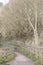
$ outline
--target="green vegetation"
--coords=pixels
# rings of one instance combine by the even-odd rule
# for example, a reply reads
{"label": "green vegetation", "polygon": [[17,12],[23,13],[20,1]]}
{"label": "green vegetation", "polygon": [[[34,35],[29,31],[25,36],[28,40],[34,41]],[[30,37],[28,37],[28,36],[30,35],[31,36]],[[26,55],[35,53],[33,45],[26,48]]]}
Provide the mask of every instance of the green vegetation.
{"label": "green vegetation", "polygon": [[7,53],[4,57],[2,53],[2,55],[0,55],[0,64],[2,64],[9,61],[13,59],[16,55],[13,54],[9,52],[10,53]]}
{"label": "green vegetation", "polygon": [[27,49],[22,48],[16,44],[14,47],[16,50],[22,53],[33,60],[34,61],[36,65],[43,65],[43,64],[42,60],[41,60],[33,54],[26,50]]}

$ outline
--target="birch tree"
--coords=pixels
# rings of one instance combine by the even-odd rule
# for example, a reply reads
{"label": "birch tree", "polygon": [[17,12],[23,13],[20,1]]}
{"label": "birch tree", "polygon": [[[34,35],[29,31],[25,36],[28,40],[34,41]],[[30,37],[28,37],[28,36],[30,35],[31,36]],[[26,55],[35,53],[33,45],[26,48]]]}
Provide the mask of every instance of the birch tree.
{"label": "birch tree", "polygon": [[[8,28],[7,28],[7,30],[10,29],[10,26],[12,29],[15,29],[14,32],[18,30],[18,27],[15,26],[15,22],[17,24],[18,22],[21,22],[23,24],[24,21],[26,23],[28,21],[28,24],[30,25],[34,33],[34,42],[35,44],[33,45],[38,46],[39,43],[39,37],[38,37],[38,28],[37,28],[38,18],[39,18],[39,15],[40,13],[38,13],[39,12],[39,9],[38,8],[40,7],[38,6],[40,1],[39,0],[16,0],[16,3],[14,4],[14,0],[12,0],[12,4],[9,6],[5,8],[6,10],[4,10],[4,15],[5,15],[5,18],[6,20],[5,21],[6,21],[6,24]],[[9,25],[7,25],[7,20]],[[26,25],[24,24],[22,27]],[[22,28],[20,32],[22,31]],[[26,31],[28,30],[26,29]],[[29,33],[28,36],[29,36]],[[4,20],[4,18],[3,19]],[[12,20],[14,20],[12,21]],[[8,26],[9,26],[9,27]],[[12,26],[12,27],[11,26]],[[17,29],[16,28],[17,28]],[[28,31],[29,32],[29,31]],[[27,33],[27,32],[26,32]]]}
{"label": "birch tree", "polygon": [[38,19],[37,21],[38,17],[38,2],[40,1],[36,0],[33,0],[33,4],[34,8],[33,6],[34,12],[34,16],[35,20],[34,23],[34,27],[31,20],[31,18],[27,12],[27,16],[29,23],[33,30],[34,34],[34,42],[37,47],[39,43],[38,33],[37,29],[38,31],[37,27]]}
{"label": "birch tree", "polygon": [[[34,32],[34,42],[35,44],[33,45],[38,46],[39,43],[39,38],[38,38],[38,31],[37,31],[38,29],[37,29],[37,23],[38,23],[38,3],[39,3],[39,0],[23,0],[23,1],[21,1],[22,3],[18,3],[19,5],[18,9],[19,9],[19,14],[20,14],[20,11],[23,12],[22,8],[21,9],[19,9],[20,5],[23,5],[24,13],[25,13],[26,17],[25,19],[27,19],[32,29],[33,29],[33,32]],[[19,2],[20,2],[20,1]]]}

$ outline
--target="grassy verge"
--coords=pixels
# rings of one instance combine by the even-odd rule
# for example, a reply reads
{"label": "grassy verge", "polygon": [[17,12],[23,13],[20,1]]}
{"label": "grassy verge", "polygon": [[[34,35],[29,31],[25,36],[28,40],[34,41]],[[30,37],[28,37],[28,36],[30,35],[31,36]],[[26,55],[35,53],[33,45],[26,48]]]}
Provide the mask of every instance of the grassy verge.
{"label": "grassy verge", "polygon": [[16,55],[15,55],[11,53],[7,53],[6,56],[0,55],[0,64],[2,64],[9,61],[13,59]]}
{"label": "grassy verge", "polygon": [[33,60],[34,61],[36,65],[43,65],[43,61],[41,60],[33,54],[26,50],[26,49],[19,47],[21,46],[15,45],[14,44],[14,48],[18,51],[22,53]]}

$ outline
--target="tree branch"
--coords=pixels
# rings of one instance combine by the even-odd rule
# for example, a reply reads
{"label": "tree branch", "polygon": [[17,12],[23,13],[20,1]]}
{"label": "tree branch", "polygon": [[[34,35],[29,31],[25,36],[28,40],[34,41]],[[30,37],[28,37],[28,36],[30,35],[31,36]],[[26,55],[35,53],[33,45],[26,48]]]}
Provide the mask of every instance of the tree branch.
{"label": "tree branch", "polygon": [[28,5],[24,4],[25,6],[25,12],[27,16],[27,18],[29,22],[29,23],[33,30],[34,30],[34,27],[32,23],[31,22],[30,17],[28,13],[27,6]]}
{"label": "tree branch", "polygon": [[33,30],[34,30],[34,28],[33,23],[32,25],[29,15],[28,18],[29,23]]}

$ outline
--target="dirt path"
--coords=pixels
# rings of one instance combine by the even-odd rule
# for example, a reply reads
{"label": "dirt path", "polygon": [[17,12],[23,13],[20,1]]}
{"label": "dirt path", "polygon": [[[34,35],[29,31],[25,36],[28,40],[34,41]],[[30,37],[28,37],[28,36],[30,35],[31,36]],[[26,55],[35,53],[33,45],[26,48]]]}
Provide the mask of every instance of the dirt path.
{"label": "dirt path", "polygon": [[16,52],[13,52],[17,55],[16,58],[9,62],[3,65],[35,65],[33,61],[20,53]]}

